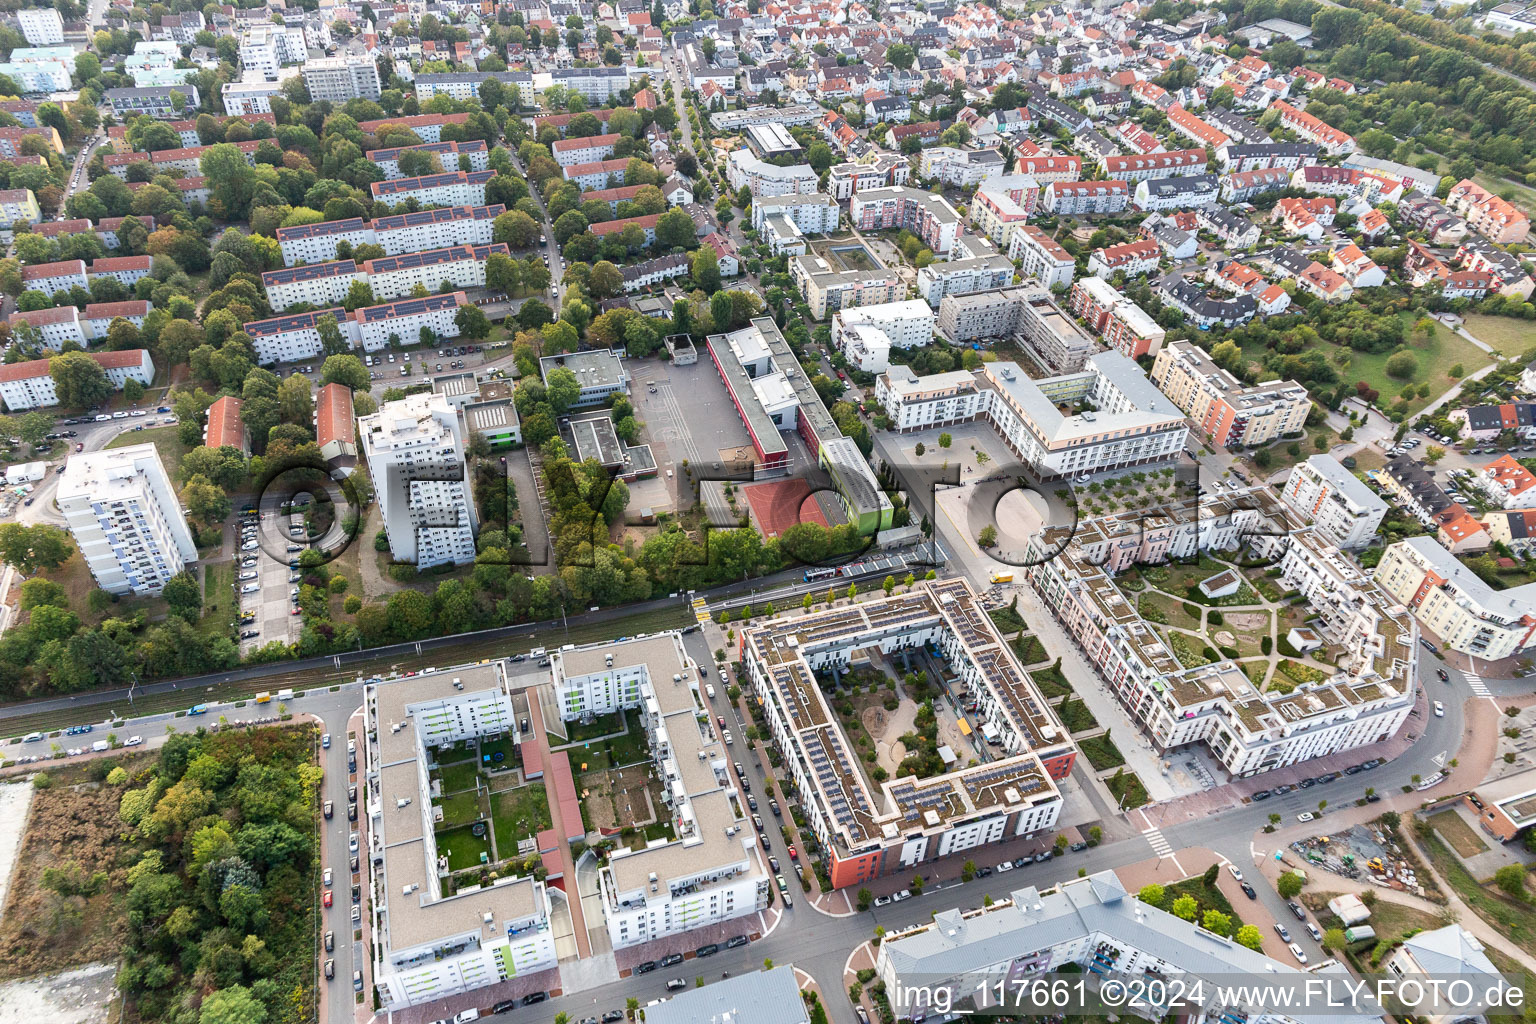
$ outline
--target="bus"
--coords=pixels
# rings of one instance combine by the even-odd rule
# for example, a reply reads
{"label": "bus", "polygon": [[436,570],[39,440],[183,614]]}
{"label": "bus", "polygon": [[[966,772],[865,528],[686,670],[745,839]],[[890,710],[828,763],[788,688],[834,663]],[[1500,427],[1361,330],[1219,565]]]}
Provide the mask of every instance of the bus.
{"label": "bus", "polygon": [[827,579],[834,578],[841,574],[841,569],[837,567],[826,567],[811,569],[805,572],[804,577],[805,582],[812,582]]}

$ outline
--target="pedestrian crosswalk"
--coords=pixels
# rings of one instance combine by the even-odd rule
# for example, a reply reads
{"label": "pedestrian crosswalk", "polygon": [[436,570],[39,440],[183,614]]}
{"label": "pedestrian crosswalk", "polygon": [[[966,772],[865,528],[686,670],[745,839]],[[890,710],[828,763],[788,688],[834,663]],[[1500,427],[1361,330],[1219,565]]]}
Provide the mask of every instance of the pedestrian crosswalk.
{"label": "pedestrian crosswalk", "polygon": [[692,602],[693,609],[696,617],[696,621],[700,623],[711,621],[712,617],[709,611],[706,600],[702,597],[695,597]]}
{"label": "pedestrian crosswalk", "polygon": [[1163,835],[1159,829],[1153,828],[1143,833],[1154,851],[1161,858],[1167,858],[1173,856],[1173,848]]}
{"label": "pedestrian crosswalk", "polygon": [[1480,676],[1473,672],[1468,671],[1463,674],[1475,696],[1482,698],[1488,698],[1492,696],[1491,692]]}

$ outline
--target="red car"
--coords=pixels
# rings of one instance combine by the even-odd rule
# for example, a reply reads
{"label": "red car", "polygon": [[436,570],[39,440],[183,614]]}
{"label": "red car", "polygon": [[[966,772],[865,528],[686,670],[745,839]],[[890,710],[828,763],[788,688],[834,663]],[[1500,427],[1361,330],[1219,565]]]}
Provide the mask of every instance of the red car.
{"label": "red car", "polygon": [[792,860],[798,860],[798,855],[797,851],[794,846],[788,846],[788,854]]}
{"label": "red car", "polygon": [[722,714],[716,717],[718,724],[722,730],[725,726],[725,720]]}
{"label": "red car", "polygon": [[323,893],[322,900],[323,906],[328,908],[332,906],[333,902],[333,894],[331,890],[325,890]]}

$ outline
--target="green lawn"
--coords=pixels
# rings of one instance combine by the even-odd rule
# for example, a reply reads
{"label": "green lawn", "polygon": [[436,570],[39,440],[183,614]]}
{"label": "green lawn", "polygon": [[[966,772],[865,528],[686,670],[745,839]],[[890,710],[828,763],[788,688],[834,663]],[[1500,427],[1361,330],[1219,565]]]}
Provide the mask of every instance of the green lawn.
{"label": "green lawn", "polygon": [[[1413,414],[1449,389],[1454,383],[1447,373],[1454,365],[1461,364],[1465,374],[1469,375],[1492,361],[1489,355],[1443,325],[1437,325],[1434,338],[1408,347],[1418,361],[1418,372],[1412,379],[1412,383],[1429,382],[1430,394],[1428,398],[1414,397],[1409,403],[1409,415]],[[1380,404],[1391,407],[1406,382],[1388,375],[1384,368],[1392,353],[1366,354],[1352,351],[1350,365],[1339,370],[1341,379],[1347,382],[1364,380],[1382,395]],[[1412,329],[1411,315],[1404,313],[1405,328]]]}
{"label": "green lawn", "polygon": [[1058,715],[1069,732],[1076,732],[1085,731],[1097,728],[1098,723],[1081,699],[1064,701],[1058,708]]}
{"label": "green lawn", "polygon": [[198,625],[201,631],[214,635],[229,635],[231,628],[230,623],[238,618],[238,596],[234,587],[236,580],[236,567],[234,561],[208,563],[204,567],[203,591],[204,595],[203,613]]}
{"label": "green lawn", "polygon": [[1436,835],[1432,833],[1420,840],[1422,848],[1426,850],[1436,870],[1462,900],[1482,918],[1494,926],[1520,948],[1529,949],[1536,947],[1536,907],[1529,902],[1517,903],[1492,887],[1482,885],[1466,871]]}
{"label": "green lawn", "polygon": [[1036,671],[1031,674],[1042,694],[1047,700],[1072,693],[1072,688],[1060,670],[1054,667]]}
{"label": "green lawn", "polygon": [[168,474],[173,482],[179,481],[179,469],[185,449],[179,440],[179,424],[161,427],[149,428],[139,431],[129,431],[120,435],[106,446],[109,449],[149,443],[154,444]]}
{"label": "green lawn", "polygon": [[535,834],[552,826],[544,783],[533,783],[516,789],[496,794],[492,798],[492,809],[497,848],[502,858],[507,859],[515,855],[518,840]]}
{"label": "green lawn", "polygon": [[1465,317],[1465,328],[1472,335],[1495,349],[1508,358],[1517,358],[1536,347],[1536,325],[1529,321],[1499,316],[1468,313]]}
{"label": "green lawn", "polygon": [[480,819],[481,814],[478,796],[473,790],[454,794],[444,798],[441,803],[444,814],[444,826],[450,827],[470,824]]}
{"label": "green lawn", "polygon": [[435,833],[439,856],[447,856],[450,870],[459,871],[478,866],[481,862],[481,853],[490,856],[489,837],[475,837],[469,825],[456,828],[441,830]]}
{"label": "green lawn", "polygon": [[1098,772],[1121,766],[1125,763],[1123,756],[1107,734],[1094,737],[1086,738],[1077,742],[1079,748],[1088,759],[1093,768]]}
{"label": "green lawn", "polygon": [[1032,634],[1027,634],[1015,638],[1012,642],[1013,648],[1021,663],[1025,665],[1034,664],[1046,660],[1048,655],[1045,649],[1037,637]]}
{"label": "green lawn", "polygon": [[623,730],[623,720],[619,711],[594,717],[590,723],[577,722],[569,724],[569,742],[580,743]]}
{"label": "green lawn", "polygon": [[1028,628],[1026,623],[1013,607],[1005,606],[990,611],[990,615],[995,626],[1005,634],[1021,631]]}
{"label": "green lawn", "polygon": [[1133,772],[1122,771],[1111,777],[1106,783],[1108,789],[1117,798],[1118,806],[1127,811],[1144,805],[1149,799],[1145,789],[1138,776]]}
{"label": "green lawn", "polygon": [[473,791],[476,787],[476,780],[478,776],[478,769],[473,759],[445,765],[440,768],[442,783],[442,792],[446,795],[467,791]]}

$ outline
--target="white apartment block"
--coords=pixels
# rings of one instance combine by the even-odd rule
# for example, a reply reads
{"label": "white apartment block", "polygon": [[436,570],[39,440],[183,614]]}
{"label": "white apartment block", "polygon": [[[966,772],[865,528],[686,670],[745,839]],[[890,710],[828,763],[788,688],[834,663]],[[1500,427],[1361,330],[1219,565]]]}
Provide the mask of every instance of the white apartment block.
{"label": "white apartment block", "polygon": [[840,208],[831,197],[823,194],[789,195],[755,198],[752,204],[753,228],[761,231],[764,224],[770,217],[781,216],[806,234],[824,234],[837,230],[841,216]]}
{"label": "white apartment block", "polygon": [[353,98],[379,100],[381,93],[381,85],[376,64],[372,59],[365,56],[342,55],[307,61],[302,66],[301,73],[305,87],[314,101],[326,100],[339,105]]}
{"label": "white apartment block", "polygon": [[346,242],[353,247],[363,244],[378,244],[390,256],[460,245],[484,245],[491,244],[494,218],[506,211],[503,205],[473,207],[461,206],[385,216],[371,222],[356,218],[277,229],[277,237],[287,266],[336,260],[339,243]]}
{"label": "white apartment block", "polygon": [[580,164],[596,162],[613,157],[615,150],[615,145],[622,136],[615,133],[586,137],[571,137],[556,140],[551,147],[552,154],[557,164],[563,168]]}
{"label": "white apartment block", "polygon": [[14,334],[19,325],[24,323],[34,330],[38,341],[49,349],[59,351],[65,341],[74,341],[84,348],[87,341],[77,307],[67,304],[29,312],[18,311],[10,314],[9,320]]}
{"label": "white apartment block", "polygon": [[496,173],[492,170],[464,172],[456,169],[446,173],[370,183],[373,199],[393,207],[414,198],[421,206],[483,206],[485,202],[485,185]]}
{"label": "white apartment block", "polygon": [[371,975],[381,1005],[388,1013],[554,968],[559,964],[545,884],[531,877],[501,877],[487,885],[461,883],[450,896],[445,890],[436,840],[431,775],[437,748],[478,737],[519,736],[503,664],[499,660],[371,683],[364,690],[366,781],[362,795],[368,817],[366,868],[369,888]]}
{"label": "white apartment block", "polygon": [[62,19],[58,10],[53,8],[22,9],[16,14],[20,30],[29,45],[36,47],[62,45],[64,40]]}
{"label": "white apartment block", "polygon": [[487,169],[489,152],[484,142],[479,140],[460,142],[453,141],[430,143],[393,149],[369,151],[365,158],[378,165],[384,172],[387,181],[406,177],[399,169],[399,157],[408,151],[435,154],[443,171],[462,170],[460,157],[468,157],[469,171],[483,171]]}
{"label": "white apartment block", "polygon": [[856,192],[893,185],[904,185],[910,180],[911,168],[906,158],[887,153],[872,150],[857,161],[847,161],[834,164],[828,173],[827,191],[835,200],[848,201]]}
{"label": "white apartment block", "polygon": [[[1153,510],[1080,521],[1074,528],[1048,527],[1031,538],[1026,579],[1077,643],[1157,752],[1163,753],[1199,741],[1233,777],[1245,777],[1385,740],[1402,727],[1414,705],[1417,649],[1412,618],[1333,545],[1299,523],[1266,487],[1235,494],[1203,495]],[[1137,614],[1134,595],[1128,598],[1115,581],[1115,574],[1135,564],[1155,564],[1173,557],[1192,558],[1201,550],[1237,550],[1246,547],[1280,567],[1285,585],[1303,592],[1315,617],[1310,624],[1341,654],[1337,672],[1324,681],[1286,693],[1259,690],[1230,659],[1187,669],[1173,653],[1163,634]]]}
{"label": "white apartment block", "polygon": [[982,184],[973,197],[970,212],[972,226],[979,232],[991,238],[1012,259],[1018,258],[1013,252],[1013,235],[1035,211],[1040,202],[1041,188],[1038,178],[1025,174],[1009,174]]}
{"label": "white apartment block", "polygon": [[[14,413],[32,409],[59,405],[48,358],[0,365],[0,397],[9,411]],[[133,379],[146,386],[153,382],[155,371],[154,365],[147,350],[137,349],[88,353],[103,369],[108,379],[117,390],[121,390],[128,379]]]}
{"label": "white apartment block", "polygon": [[303,31],[270,24],[256,24],[247,29],[242,36],[238,57],[245,72],[260,76],[266,81],[277,81],[284,65],[302,63],[308,58]]}
{"label": "white apartment block", "polygon": [[475,560],[476,515],[465,464],[463,427],[456,412],[443,395],[424,393],[384,404],[376,414],[359,418],[358,431],[379,503],[392,556],[396,561],[416,564],[419,570],[443,563],[462,564]]}
{"label": "white apartment block", "polygon": [[1311,522],[1318,533],[1335,546],[1348,550],[1355,550],[1370,545],[1388,509],[1387,503],[1329,454],[1317,454],[1293,467],[1282,492],[1283,501],[1300,517]]}
{"label": "white apartment block", "polygon": [[47,93],[70,90],[71,85],[71,66],[59,61],[20,62],[13,60],[0,64],[0,73],[12,79],[24,93]]}
{"label": "white apartment block", "polygon": [[[1079,976],[1097,974],[1166,980],[1171,987],[1226,975],[1265,979],[1281,991],[1297,993],[1290,1011],[1257,1006],[1241,1014],[1251,1024],[1375,1024],[1382,1012],[1367,998],[1356,1008],[1338,1005],[1325,1009],[1308,1005],[1302,993],[1324,982],[1336,984],[1349,976],[1337,962],[1328,960],[1307,970],[1276,960],[1135,898],[1111,870],[1065,881],[1044,892],[1023,882],[1008,896],[985,908],[936,910],[930,921],[884,935],[874,970],[888,991],[914,994],[898,1011],[905,1017],[942,1016],[944,1008],[974,1005],[977,1016],[1007,1014],[1018,1006],[1018,993],[1031,993],[1030,982],[1069,977],[1068,964]],[[1214,1004],[1185,1013],[1188,1024],[1211,1024],[1235,1016],[1236,1012]],[[1308,970],[1328,976],[1313,980]]]}
{"label": "white apartment block", "polygon": [[1046,288],[1071,286],[1075,270],[1075,260],[1048,233],[1033,225],[1025,224],[1014,229],[1008,248],[1009,258],[1022,261],[1021,272],[1024,276],[1037,278]]}
{"label": "white apartment block", "polygon": [[935,262],[917,270],[917,291],[932,308],[938,309],[943,299],[950,295],[960,295],[1003,287],[1012,282],[1015,271],[1012,263],[1000,253]]}
{"label": "white apartment block", "polygon": [[1047,211],[1059,215],[1117,214],[1124,211],[1130,200],[1130,190],[1128,184],[1121,181],[1104,180],[1100,181],[1054,182],[1046,186],[1042,204]]}
{"label": "white apartment block", "polygon": [[68,260],[52,263],[27,265],[20,268],[23,291],[38,290],[49,296],[61,291],[67,291],[74,287],[89,288],[85,264],[83,260]]}
{"label": "white apartment block", "polygon": [[834,343],[851,365],[860,371],[870,373],[882,373],[889,368],[889,356],[892,346],[890,338],[880,329],[867,324],[839,325],[840,312],[833,316],[833,333]]}
{"label": "white apartment block", "polygon": [[909,299],[892,302],[865,305],[839,311],[833,318],[833,337],[835,345],[838,329],[860,324],[873,326],[885,334],[893,347],[905,349],[924,346],[932,342],[936,318],[933,309],[922,300]]}
{"label": "white apartment block", "polygon": [[675,836],[637,851],[620,848],[600,871],[601,899],[610,939],[617,949],[764,911],[771,901],[772,874],[732,778],[730,751],[706,713],[699,667],[688,658],[679,633],[671,632],[640,639],[590,645],[551,654],[555,704],[566,720],[623,709],[637,709],[673,825]]}
{"label": "white apartment block", "polygon": [[581,93],[590,105],[608,106],[629,86],[631,69],[623,67],[585,67],[579,68],[556,69],[550,73],[550,84],[564,85],[568,89]]}
{"label": "white apartment block", "polygon": [[37,224],[41,221],[42,213],[34,195],[30,189],[16,189],[0,190],[0,228],[9,229],[19,223]]}
{"label": "white apartment block", "polygon": [[951,186],[963,188],[976,187],[990,181],[998,180],[1003,176],[1005,163],[1000,153],[995,149],[965,150],[952,147],[939,146],[922,150],[920,155],[919,176],[926,179],[934,179]]}
{"label": "white apartment block", "polygon": [[354,260],[347,260],[302,265],[262,273],[262,280],[271,308],[278,311],[285,310],[298,303],[309,303],[316,306],[327,307],[339,305],[345,298],[354,282],[366,280]]}
{"label": "white apartment block", "polygon": [[242,328],[252,340],[258,363],[264,365],[318,357],[324,352],[317,326],[320,318],[327,314],[336,317],[343,340],[351,347],[374,353],[389,346],[391,336],[404,345],[416,343],[425,327],[436,339],[457,338],[459,331],[454,318],[457,308],[469,302],[463,291],[417,298],[356,309],[349,315],[341,306],[245,323]]}
{"label": "white apartment block", "polygon": [[1443,646],[1478,659],[1494,661],[1536,649],[1536,583],[1497,591],[1466,567],[1432,537],[1412,537],[1388,547],[1374,575],[1382,588],[1409,607],[1418,623],[1437,636]]}
{"label": "white apartment block", "polygon": [[802,164],[783,167],[761,160],[746,149],[739,149],[731,152],[727,160],[726,172],[731,188],[738,190],[746,186],[754,198],[768,196],[793,195],[808,195],[818,192],[819,177],[809,165]]}
{"label": "white apartment block", "polygon": [[99,587],[113,594],[158,594],[172,577],[198,558],[195,542],[181,509],[180,500],[153,443],[71,455],[60,478],[56,500],[72,536]]}
{"label": "white apartment block", "polygon": [[491,253],[511,254],[503,243],[475,247],[463,245],[366,261],[360,266],[351,259],[282,269],[263,273],[262,278],[272,309],[282,310],[304,301],[319,306],[335,306],[343,301],[354,282],[368,283],[376,300],[386,302],[407,295],[419,284],[434,292],[447,283],[458,289],[485,286],[485,263]]}
{"label": "white apartment block", "polygon": [[[1088,358],[1085,371],[1034,381],[1014,362],[990,362],[963,381],[961,371],[918,377],[901,364],[877,378],[875,395],[896,431],[912,431],[985,415],[1004,443],[1044,479],[1075,478],[1106,470],[1167,462],[1178,456],[1188,435],[1184,416],[1153,388],[1134,362],[1117,352],[1101,352]],[[1057,406],[1083,401],[1092,404],[1094,411],[1064,415]]]}
{"label": "white apartment block", "polygon": [[[967,581],[960,579],[918,582],[909,593],[869,599],[845,609],[830,610],[742,631],[744,680],[766,709],[771,733],[801,796],[807,823],[825,852],[830,881],[835,888],[853,887],[882,874],[909,873],[924,862],[1047,830],[1056,824],[1063,801],[1056,782],[1069,776],[1077,752],[979,605]],[[906,775],[876,783],[854,764],[855,749],[840,729],[814,674],[847,669],[856,651],[878,651],[889,657],[935,645],[978,707],[974,718],[993,752],[989,760],[921,780]]]}
{"label": "white apartment block", "polygon": [[118,302],[88,304],[79,317],[84,335],[87,339],[98,340],[106,337],[113,321],[120,318],[125,320],[141,329],[152,304],[146,300],[125,300]]}
{"label": "white apartment block", "polygon": [[263,74],[258,73],[237,82],[229,82],[222,85],[221,94],[226,114],[230,116],[271,113],[270,98],[282,94],[280,83],[268,81]]}

